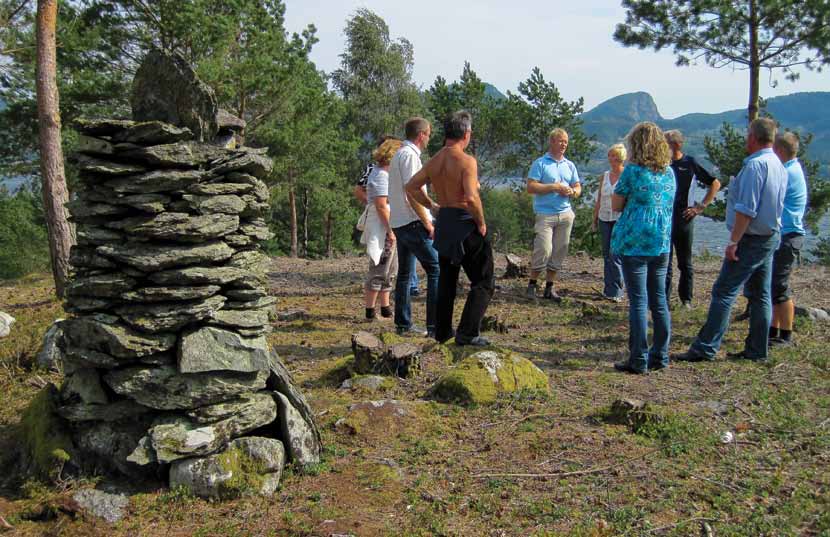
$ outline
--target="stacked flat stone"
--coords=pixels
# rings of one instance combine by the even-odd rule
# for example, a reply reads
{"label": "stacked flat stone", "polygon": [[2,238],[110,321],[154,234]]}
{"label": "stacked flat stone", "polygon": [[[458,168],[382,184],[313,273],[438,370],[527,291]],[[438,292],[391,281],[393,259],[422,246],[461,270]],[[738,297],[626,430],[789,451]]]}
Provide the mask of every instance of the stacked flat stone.
{"label": "stacked flat stone", "polygon": [[[65,381],[57,398],[58,414],[68,422],[79,466],[143,477],[170,477],[172,485],[185,484],[202,495],[221,495],[222,487],[206,488],[202,484],[223,479],[196,474],[231,458],[263,473],[256,489],[264,494],[275,489],[285,456],[303,465],[319,461],[320,438],[309,407],[276,354],[270,351],[265,337],[275,300],[267,294],[265,272],[267,261],[260,244],[272,236],[263,217],[268,207],[269,190],[263,181],[273,164],[260,150],[233,146],[244,123],[226,114],[218,116],[215,144],[196,141],[191,130],[159,121],[79,120],[75,126],[81,136],[77,158],[81,184],[68,208],[77,230],[77,244],[70,253],[74,276],[67,290],[66,310],[75,316],[63,323]],[[256,438],[239,439],[255,430]],[[218,457],[231,449],[235,457]]]}

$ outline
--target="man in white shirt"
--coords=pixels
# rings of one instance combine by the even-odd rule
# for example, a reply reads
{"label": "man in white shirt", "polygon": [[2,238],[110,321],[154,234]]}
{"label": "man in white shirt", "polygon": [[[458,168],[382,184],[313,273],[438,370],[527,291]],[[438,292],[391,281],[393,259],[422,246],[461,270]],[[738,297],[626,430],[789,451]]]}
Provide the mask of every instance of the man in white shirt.
{"label": "man in white shirt", "polygon": [[[405,123],[405,142],[392,159],[389,170],[389,193],[388,200],[391,212],[390,223],[395,234],[399,265],[395,293],[395,313],[394,318],[397,334],[433,335],[435,328],[435,305],[437,301],[437,289],[439,270],[438,255],[432,244],[434,233],[431,215],[428,210],[408,196],[405,189],[406,183],[422,168],[421,153],[427,146],[431,133],[431,127],[428,121],[419,117],[413,117]],[[414,328],[411,319],[411,306],[409,292],[409,284],[413,256],[419,261],[427,275],[427,300],[426,331]]]}

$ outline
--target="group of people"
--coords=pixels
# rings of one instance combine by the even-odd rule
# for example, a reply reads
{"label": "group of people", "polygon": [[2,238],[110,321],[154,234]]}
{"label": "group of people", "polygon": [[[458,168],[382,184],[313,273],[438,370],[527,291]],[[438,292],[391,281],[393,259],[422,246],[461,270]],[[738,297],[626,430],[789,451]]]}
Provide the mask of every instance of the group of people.
{"label": "group of people", "polygon": [[[679,272],[678,293],[682,307],[692,307],[694,285],[693,254],[694,220],[716,197],[722,183],[692,157],[683,153],[684,138],[678,130],[663,132],[654,122],[637,123],[626,138],[626,144],[615,144],[608,149],[609,169],[601,177],[593,214],[593,227],[601,233],[604,270],[603,296],[618,303],[626,291],[629,303],[629,357],[614,366],[622,372],[641,373],[666,367],[671,360],[701,361],[714,359],[729,324],[731,309],[742,286],[748,302],[749,333],[743,350],[731,356],[765,361],[769,346],[791,342],[794,311],[788,280],[803,244],[807,186],[798,158],[798,137],[790,132],[778,133],[774,121],[762,117],[750,123],[746,144],[748,155],[739,174],[729,184],[725,221],[730,234],[721,271],[714,285],[707,320],[687,352],[669,357],[671,319],[668,304],[672,282],[672,258],[676,255]],[[375,164],[365,185],[367,208],[363,238],[371,263],[365,288],[366,318],[373,319],[378,301],[382,316],[393,316],[389,298],[394,284],[394,320],[398,334],[419,333],[444,342],[454,337],[459,345],[488,345],[480,335],[480,324],[494,291],[493,258],[482,205],[475,158],[464,152],[472,134],[472,117],[464,111],[455,114],[444,124],[445,146],[423,167],[420,159],[431,135],[431,125],[424,118],[411,118],[405,125],[406,139],[384,138],[373,153]],[[571,201],[583,193],[576,165],[565,157],[569,140],[567,131],[558,128],[549,133],[549,151],[533,163],[527,176],[527,192],[533,196],[535,231],[527,297],[536,300],[539,289],[538,278],[545,272],[544,300],[562,301],[553,285],[566,257],[575,216]],[[411,320],[410,284],[416,258],[427,275],[426,330],[415,328]],[[457,331],[451,325],[458,277],[462,267],[472,283]],[[654,335],[650,346],[647,335],[649,311]],[[696,189],[702,186],[707,190],[700,201]],[[427,184],[437,200],[429,197]]]}
{"label": "group of people", "polygon": [[[423,335],[443,342],[453,338],[457,344],[481,346],[490,344],[480,333],[480,324],[494,291],[493,257],[480,197],[477,164],[474,158],[464,152],[472,136],[472,118],[468,112],[457,112],[444,123],[445,146],[424,166],[420,157],[431,136],[431,123],[417,116],[405,122],[405,140],[385,136],[373,152],[374,166],[368,175],[365,187],[366,213],[362,239],[370,260],[364,295],[367,320],[375,319],[378,302],[381,316],[393,317],[397,333]],[[413,325],[411,309],[411,281],[416,259],[426,273],[426,330]],[[462,267],[470,281],[471,287],[457,331],[451,327],[457,282]],[[428,196],[426,184],[430,184],[437,201]],[[389,304],[394,287],[394,312]],[[358,198],[364,198],[360,185],[356,191]]]}

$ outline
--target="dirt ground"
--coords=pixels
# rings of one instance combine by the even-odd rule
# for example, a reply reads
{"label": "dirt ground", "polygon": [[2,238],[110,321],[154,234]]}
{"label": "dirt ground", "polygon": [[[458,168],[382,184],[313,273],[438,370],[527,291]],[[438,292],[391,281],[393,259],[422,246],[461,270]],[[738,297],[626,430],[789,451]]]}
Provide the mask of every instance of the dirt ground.
{"label": "dirt ground", "polygon": [[[657,535],[776,536],[830,536],[830,362],[828,326],[798,317],[794,347],[775,350],[766,364],[719,359],[709,364],[678,364],[643,377],[615,373],[612,363],[626,356],[627,304],[601,300],[601,261],[573,254],[561,276],[562,305],[524,299],[525,280],[496,280],[499,287],[489,310],[509,326],[508,334],[486,334],[495,344],[528,357],[550,376],[549,394],[523,393],[501,397],[495,404],[470,407],[433,402],[423,397],[441,371],[426,371],[373,393],[339,388],[352,333],[363,329],[379,334],[393,330],[391,321],[364,322],[361,292],[366,265],[365,257],[318,260],[274,259],[269,281],[280,312],[303,309],[304,318],[276,322],[270,339],[303,388],[324,432],[325,454],[322,464],[304,470],[288,468],[276,496],[213,503],[163,488],[133,493],[127,516],[112,527],[79,511],[66,500],[73,490],[96,483],[92,478],[46,485],[29,480],[0,490],[0,513],[11,527],[8,535],[221,536],[432,536],[567,536]],[[45,381],[60,382],[60,376],[32,369],[31,358],[50,321],[63,314],[44,276],[0,286],[0,308],[17,317],[21,330],[0,343],[0,453],[12,453],[20,412]],[[705,318],[709,291],[719,268],[719,260],[698,258],[694,309],[673,308],[672,352],[685,350]],[[799,305],[830,308],[830,286],[825,268],[804,266],[794,276],[795,297]],[[611,403],[620,398],[647,400],[650,418],[644,424],[613,424],[607,420]],[[371,400],[394,400],[399,411],[360,417],[352,405]],[[725,341],[725,350],[740,350],[747,323],[734,323]],[[413,319],[424,324],[424,293],[414,300]],[[498,256],[496,275],[504,273],[503,256]],[[733,441],[721,442],[724,432],[733,434]]]}

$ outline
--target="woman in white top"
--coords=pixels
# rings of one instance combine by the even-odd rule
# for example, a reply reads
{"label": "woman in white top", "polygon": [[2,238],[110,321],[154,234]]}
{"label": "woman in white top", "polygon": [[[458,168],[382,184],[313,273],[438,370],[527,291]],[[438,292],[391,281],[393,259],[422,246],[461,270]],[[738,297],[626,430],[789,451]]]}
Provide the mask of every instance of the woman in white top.
{"label": "woman in white top", "polygon": [[392,158],[400,147],[402,142],[391,137],[375,149],[372,155],[376,163],[367,180],[366,190],[368,207],[364,232],[361,242],[365,244],[369,262],[369,269],[365,286],[365,314],[367,320],[373,320],[375,316],[375,305],[380,302],[381,316],[390,317],[394,314],[390,304],[390,293],[394,288],[394,280],[398,270],[397,251],[395,244],[395,237],[390,224],[390,210],[388,202],[389,186],[388,168]]}
{"label": "woman in white top", "polygon": [[627,156],[626,149],[623,144],[615,144],[609,148],[607,155],[610,169],[603,174],[595,204],[593,219],[593,230],[599,229],[602,240],[602,249],[604,264],[604,297],[617,302],[622,300],[623,294],[623,280],[621,260],[618,256],[612,253],[610,246],[612,230],[621,213],[612,210],[611,199],[616,184],[624,168],[624,164]]}

